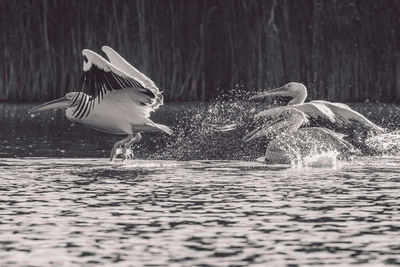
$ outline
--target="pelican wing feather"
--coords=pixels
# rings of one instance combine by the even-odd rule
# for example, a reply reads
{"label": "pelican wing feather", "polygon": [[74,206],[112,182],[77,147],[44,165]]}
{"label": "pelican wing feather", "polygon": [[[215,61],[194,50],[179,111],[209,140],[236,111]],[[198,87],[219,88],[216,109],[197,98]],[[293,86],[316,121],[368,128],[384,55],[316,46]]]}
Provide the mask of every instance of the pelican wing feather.
{"label": "pelican wing feather", "polygon": [[91,50],[86,49],[82,51],[84,59],[82,89],[87,89],[87,92],[90,96],[95,97],[103,95],[106,91],[110,91],[122,89],[131,88],[148,96],[149,100],[157,98],[156,97],[152,90],[145,87],[142,82],[136,79],[122,70],[115,66],[99,55]]}
{"label": "pelican wing feather", "polygon": [[346,151],[355,152],[356,152],[354,146],[350,144],[350,143],[343,139],[346,135],[339,133],[333,131],[322,127],[310,127],[306,128],[302,128],[300,132],[305,133],[310,137],[314,137],[316,142],[319,142],[316,140],[323,140],[326,145],[333,144],[335,147],[340,148]]}
{"label": "pelican wing feather", "polygon": [[159,105],[157,95],[152,90],[145,87],[142,82],[136,79],[91,50],[86,49],[82,51],[84,60],[82,81],[80,90],[89,96],[89,100],[83,101],[84,98],[78,98],[78,93],[71,105],[74,105],[76,101],[80,101],[76,110],[73,116],[80,119],[89,115],[90,111],[97,105],[98,105],[112,92],[124,91],[129,90],[132,99],[148,113],[154,110]]}
{"label": "pelican wing feather", "polygon": [[153,81],[148,77],[135,68],[115,51],[111,48],[107,46],[102,46],[102,50],[107,56],[111,64],[117,67],[124,72],[142,83],[146,88],[150,89],[155,93],[160,93],[159,89]]}
{"label": "pelican wing feather", "polygon": [[335,123],[335,115],[330,108],[323,104],[324,103],[319,103],[315,101],[313,101],[306,103],[297,105],[293,105],[298,109],[304,112],[309,118],[316,119],[321,119],[329,121],[333,123]]}
{"label": "pelican wing feather", "polygon": [[102,50],[107,56],[111,64],[115,66],[138,81],[146,87],[146,88],[151,90],[156,96],[156,102],[153,108],[156,109],[163,104],[163,97],[161,92],[154,82],[151,79],[134,67],[121,56],[114,50],[110,47],[106,46],[102,46]]}
{"label": "pelican wing feather", "polygon": [[308,123],[307,117],[305,113],[293,107],[285,106],[287,108],[275,108],[267,117],[265,112],[263,116],[265,122],[252,131],[245,135],[246,136],[242,139],[246,142],[253,140],[260,137],[273,137],[284,133],[288,134],[298,130],[301,126]]}
{"label": "pelican wing feather", "polygon": [[260,112],[253,117],[256,119],[268,119],[276,115],[277,114],[279,114],[285,110],[291,108],[290,106],[280,106],[275,108],[264,110]]}
{"label": "pelican wing feather", "polygon": [[370,131],[378,133],[383,133],[384,129],[376,125],[361,114],[350,108],[348,105],[340,103],[334,103],[322,100],[314,101],[309,103],[316,103],[324,105],[330,109],[333,113],[338,123],[339,123],[344,127],[353,127],[354,122],[358,123],[365,128]]}

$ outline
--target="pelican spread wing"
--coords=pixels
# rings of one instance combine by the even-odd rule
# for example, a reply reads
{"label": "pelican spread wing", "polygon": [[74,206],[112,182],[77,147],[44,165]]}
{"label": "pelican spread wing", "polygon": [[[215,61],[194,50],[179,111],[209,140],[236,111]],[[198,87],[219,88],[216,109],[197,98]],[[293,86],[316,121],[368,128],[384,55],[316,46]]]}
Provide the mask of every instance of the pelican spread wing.
{"label": "pelican spread wing", "polygon": [[283,106],[278,107],[262,111],[259,113],[255,115],[255,119],[259,118],[263,118],[271,116],[273,116],[286,110],[294,108],[302,112],[307,115],[308,118],[316,120],[319,119],[326,120],[331,122],[335,122],[335,114],[326,105],[319,103],[314,103],[314,101],[310,102],[299,105]]}
{"label": "pelican spread wing", "polygon": [[122,57],[114,50],[108,46],[104,46],[103,45],[102,50],[107,56],[111,64],[117,67],[124,72],[142,83],[146,88],[150,89],[155,93],[160,93],[159,89],[153,81],[148,77],[135,68]]}
{"label": "pelican spread wing", "polygon": [[325,128],[319,127],[310,127],[308,128],[302,128],[301,131],[310,135],[308,136],[314,136],[312,135],[319,134],[322,138],[323,136],[323,140],[328,141],[328,144],[337,144],[345,148],[349,151],[355,151],[355,148],[350,143],[343,139],[346,135],[339,133],[333,131]]}
{"label": "pelican spread wing", "polygon": [[311,125],[319,127],[327,127],[333,129],[340,129],[344,130],[347,128],[353,128],[356,122],[369,131],[371,130],[375,132],[383,132],[383,129],[370,121],[361,114],[353,110],[347,105],[340,103],[333,103],[326,101],[319,100],[305,103],[278,107],[260,112],[255,117],[255,119],[264,118],[272,116],[275,114],[280,113],[290,108],[294,108],[304,113],[311,122]]}
{"label": "pelican spread wing", "polygon": [[151,90],[156,96],[156,101],[152,108],[156,109],[163,104],[163,97],[162,93],[156,85],[151,79],[141,72],[134,67],[122,57],[113,49],[107,46],[102,46],[102,50],[107,56],[111,64],[117,67],[144,85],[144,87]]}
{"label": "pelican spread wing", "polygon": [[260,112],[253,117],[256,119],[264,119],[275,116],[277,114],[278,114],[287,109],[291,107],[289,106],[280,106],[275,108],[264,110]]}
{"label": "pelican spread wing", "polygon": [[96,105],[100,105],[104,98],[108,97],[113,91],[125,90],[129,90],[132,100],[138,105],[143,107],[146,111],[146,117],[149,117],[149,113],[160,105],[156,94],[153,90],[146,88],[141,80],[136,79],[91,50],[86,49],[82,51],[84,60],[83,67],[84,72],[82,78],[81,91],[89,96],[89,98],[79,98],[77,93],[76,97],[72,102],[72,106],[79,99],[78,107],[73,115],[76,118],[81,119],[88,116],[91,110],[94,109]]}
{"label": "pelican spread wing", "polygon": [[293,107],[284,106],[286,107],[280,107],[264,111],[256,115],[257,119],[262,119],[263,123],[258,127],[254,130],[245,135],[244,140],[246,142],[250,141],[257,138],[262,137],[276,136],[283,133],[291,133],[297,130],[303,125],[308,123],[307,117],[305,113]]}
{"label": "pelican spread wing", "polygon": [[366,117],[350,108],[348,105],[341,103],[334,103],[326,101],[320,100],[312,101],[308,103],[313,104],[323,105],[330,109],[336,118],[336,122],[344,127],[351,127],[354,122],[358,123],[370,131],[371,130],[377,133],[383,133],[384,129],[376,125],[366,118]]}
{"label": "pelican spread wing", "polygon": [[[252,99],[257,99],[272,96],[289,96],[293,98],[288,104],[288,106],[293,107],[300,111],[304,112],[310,120],[309,127],[316,126],[327,127],[338,131],[347,133],[351,132],[355,134],[372,132],[376,134],[384,132],[384,129],[376,125],[361,114],[353,110],[347,105],[340,103],[333,103],[321,100],[304,103],[307,96],[307,89],[303,84],[295,82],[290,82],[283,86],[267,91],[251,98]],[[257,116],[261,117],[269,114],[272,112],[268,110],[261,113]],[[285,110],[283,106],[280,110]]]}
{"label": "pelican spread wing", "polygon": [[320,119],[335,123],[336,121],[334,112],[328,107],[325,105],[321,103],[315,102],[309,102],[301,105],[300,104],[298,108],[307,114],[308,117],[314,119]]}

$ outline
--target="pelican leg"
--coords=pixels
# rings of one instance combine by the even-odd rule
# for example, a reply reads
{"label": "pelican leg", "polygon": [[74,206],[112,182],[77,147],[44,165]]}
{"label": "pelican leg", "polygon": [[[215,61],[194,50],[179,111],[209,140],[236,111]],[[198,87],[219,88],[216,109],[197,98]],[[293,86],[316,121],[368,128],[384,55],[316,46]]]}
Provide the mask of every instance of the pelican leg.
{"label": "pelican leg", "polygon": [[131,147],[134,143],[138,143],[141,139],[142,137],[140,133],[137,133],[131,140],[123,145],[124,155],[125,155],[125,159],[129,159],[133,158],[133,152]]}
{"label": "pelican leg", "polygon": [[133,139],[134,139],[132,134],[130,134],[130,135],[122,140],[116,142],[113,147],[111,153],[110,157],[110,161],[112,161],[114,159],[117,149],[125,144],[129,142]]}

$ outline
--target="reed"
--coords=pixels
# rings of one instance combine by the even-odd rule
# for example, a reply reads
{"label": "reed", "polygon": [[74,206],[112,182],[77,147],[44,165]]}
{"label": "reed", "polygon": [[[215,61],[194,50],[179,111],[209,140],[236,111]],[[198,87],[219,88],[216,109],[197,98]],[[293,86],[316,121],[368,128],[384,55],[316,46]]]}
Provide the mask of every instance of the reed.
{"label": "reed", "polygon": [[167,100],[206,100],[228,94],[237,87],[250,92],[265,89],[291,81],[299,81],[307,84],[311,91],[310,98],[321,98],[348,102],[371,101],[400,101],[400,1],[392,0],[246,0],[166,0],[120,0],[108,1],[86,0],[0,0],[1,45],[0,60],[0,101],[42,101],[60,96],[78,87],[81,74],[81,49],[87,48],[99,51],[100,46],[106,44],[114,48],[130,62],[152,78],[164,92]]}

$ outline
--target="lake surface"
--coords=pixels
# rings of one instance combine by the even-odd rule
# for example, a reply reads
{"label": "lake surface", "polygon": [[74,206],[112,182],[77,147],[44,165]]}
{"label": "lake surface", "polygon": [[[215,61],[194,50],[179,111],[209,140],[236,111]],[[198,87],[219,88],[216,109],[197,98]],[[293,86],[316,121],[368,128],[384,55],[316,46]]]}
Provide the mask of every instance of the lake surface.
{"label": "lake surface", "polygon": [[[216,134],[207,129],[207,123],[230,119],[229,114],[249,109],[242,105],[218,106],[198,103],[169,105],[153,115],[155,121],[171,125],[177,134],[171,137],[158,134],[147,134],[140,145],[133,149],[137,159],[128,161],[126,165],[111,165],[107,158],[113,143],[122,137],[100,133],[69,122],[61,112],[47,112],[31,118],[26,112],[34,105],[20,105],[4,104],[0,107],[1,134],[0,147],[0,266],[177,266],[259,266],[356,265],[375,266],[400,264],[400,161],[396,140],[385,139],[385,144],[392,142],[392,149],[382,155],[357,157],[347,162],[336,162],[335,167],[311,168],[306,166],[270,165],[254,161],[263,153],[262,143],[241,144],[241,133]],[[358,104],[352,106],[376,122],[394,131],[399,129],[399,107],[395,105]]]}

